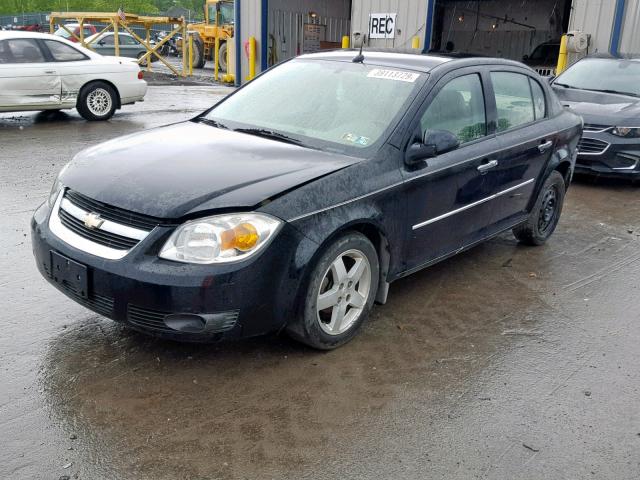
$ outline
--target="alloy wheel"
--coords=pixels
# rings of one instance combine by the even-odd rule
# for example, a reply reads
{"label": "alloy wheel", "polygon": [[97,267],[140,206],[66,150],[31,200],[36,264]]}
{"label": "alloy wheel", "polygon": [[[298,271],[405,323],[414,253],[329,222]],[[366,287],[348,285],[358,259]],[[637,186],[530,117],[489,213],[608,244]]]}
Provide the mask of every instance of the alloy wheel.
{"label": "alloy wheel", "polygon": [[342,253],[333,261],[325,273],[321,282],[316,301],[317,319],[322,330],[329,335],[339,335],[345,332],[355,324],[365,309],[371,292],[371,269],[369,261],[364,253],[358,250],[353,249]]}
{"label": "alloy wheel", "polygon": [[103,116],[111,111],[112,105],[112,100],[111,96],[108,91],[102,88],[97,88],[92,90],[87,97],[87,106],[90,112],[98,117]]}

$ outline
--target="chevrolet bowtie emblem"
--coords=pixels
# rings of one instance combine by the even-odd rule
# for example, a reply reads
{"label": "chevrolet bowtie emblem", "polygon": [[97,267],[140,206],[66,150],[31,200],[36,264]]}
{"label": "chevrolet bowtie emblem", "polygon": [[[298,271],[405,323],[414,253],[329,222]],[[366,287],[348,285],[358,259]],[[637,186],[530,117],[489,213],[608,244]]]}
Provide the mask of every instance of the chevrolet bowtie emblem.
{"label": "chevrolet bowtie emblem", "polygon": [[104,220],[97,214],[92,212],[85,214],[84,220],[84,224],[87,228],[91,229],[95,229],[100,228],[100,227],[104,222]]}

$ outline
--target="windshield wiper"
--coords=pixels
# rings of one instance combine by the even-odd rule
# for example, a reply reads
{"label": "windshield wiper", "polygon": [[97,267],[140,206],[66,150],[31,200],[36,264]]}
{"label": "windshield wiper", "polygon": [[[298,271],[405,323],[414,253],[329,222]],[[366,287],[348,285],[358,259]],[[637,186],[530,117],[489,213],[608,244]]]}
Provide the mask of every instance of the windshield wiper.
{"label": "windshield wiper", "polygon": [[609,89],[583,89],[585,90],[597,92],[601,92],[606,93],[623,95],[635,97],[640,97],[640,95],[630,92],[626,92]]}
{"label": "windshield wiper", "polygon": [[218,128],[223,129],[229,129],[229,127],[228,127],[222,123],[216,120],[211,119],[204,117],[202,117],[197,119],[198,122]]}
{"label": "windshield wiper", "polygon": [[271,130],[258,128],[238,128],[233,130],[238,132],[275,140],[296,145],[302,145],[302,142],[286,135]]}
{"label": "windshield wiper", "polygon": [[562,83],[555,82],[554,81],[552,85],[556,85],[561,87],[573,89],[573,88],[577,88],[570,85]]}

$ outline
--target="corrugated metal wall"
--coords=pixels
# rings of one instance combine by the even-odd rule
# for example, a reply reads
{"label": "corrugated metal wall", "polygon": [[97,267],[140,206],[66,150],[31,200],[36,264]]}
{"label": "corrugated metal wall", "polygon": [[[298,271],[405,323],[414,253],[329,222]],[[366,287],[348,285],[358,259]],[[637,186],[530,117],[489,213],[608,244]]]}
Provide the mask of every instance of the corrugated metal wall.
{"label": "corrugated metal wall", "polygon": [[[569,26],[569,30],[578,30],[591,35],[590,53],[598,52],[603,53],[609,52],[616,5],[616,0],[573,0],[573,8]],[[640,54],[640,0],[626,0],[626,5],[619,49],[620,53],[635,54]]]}
{"label": "corrugated metal wall", "polygon": [[[268,39],[269,65],[291,58],[304,52],[304,24],[324,25],[324,41],[339,44],[343,35],[349,35],[350,29],[350,0],[326,0],[321,2],[317,0],[269,0],[268,23]],[[315,13],[315,17],[311,16],[311,12]]]}
{"label": "corrugated metal wall", "polygon": [[573,6],[569,24],[569,30],[578,30],[591,35],[591,43],[589,49],[589,53],[602,52],[609,52],[609,47],[616,2],[616,0],[573,0]]}
{"label": "corrugated metal wall", "polygon": [[372,39],[366,44],[372,47],[405,49],[411,47],[411,40],[416,35],[420,37],[420,46],[423,48],[426,24],[427,0],[354,0],[352,7],[352,36],[357,32],[364,34],[368,33],[369,13],[397,13],[396,22],[396,39]]}
{"label": "corrugated metal wall", "polygon": [[249,70],[249,63],[244,46],[250,36],[254,36],[257,42],[256,55],[257,71],[260,71],[261,59],[261,47],[260,49],[262,16],[261,0],[240,0],[241,24],[242,58],[241,77],[241,82],[244,83]]}
{"label": "corrugated metal wall", "polygon": [[626,0],[626,8],[624,16],[624,21],[622,31],[622,36],[620,44],[620,53],[640,54],[640,0]]}

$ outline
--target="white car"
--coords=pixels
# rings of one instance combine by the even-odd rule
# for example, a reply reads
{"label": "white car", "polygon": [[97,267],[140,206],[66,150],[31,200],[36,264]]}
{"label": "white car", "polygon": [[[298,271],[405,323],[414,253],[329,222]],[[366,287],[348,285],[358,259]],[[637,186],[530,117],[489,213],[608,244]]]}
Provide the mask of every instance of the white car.
{"label": "white car", "polygon": [[57,36],[30,32],[0,31],[0,112],[36,110],[56,110],[76,108],[86,120],[108,120],[120,106],[143,100],[148,88],[139,66],[133,59],[103,56]]}

